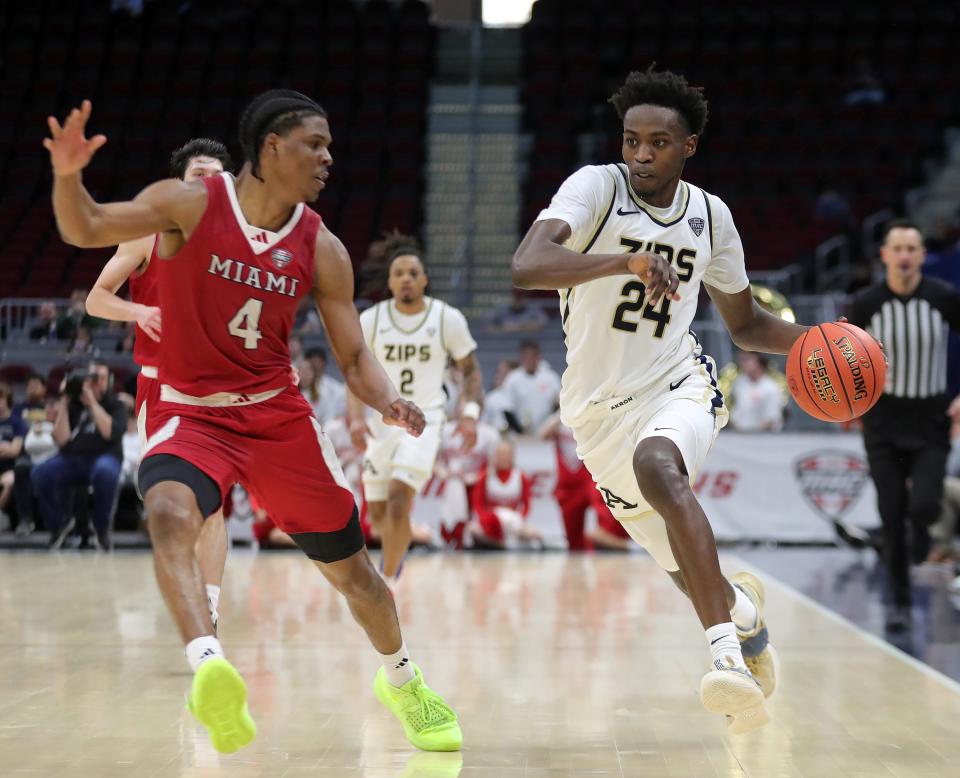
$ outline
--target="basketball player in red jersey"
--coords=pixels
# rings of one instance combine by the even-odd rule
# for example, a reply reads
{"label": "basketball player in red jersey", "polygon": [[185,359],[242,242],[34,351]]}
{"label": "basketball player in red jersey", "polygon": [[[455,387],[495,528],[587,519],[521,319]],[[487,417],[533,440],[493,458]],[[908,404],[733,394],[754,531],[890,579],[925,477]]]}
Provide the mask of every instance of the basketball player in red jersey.
{"label": "basketball player in red jersey", "polygon": [[[158,372],[160,357],[161,316],[157,283],[158,272],[153,261],[160,236],[152,235],[119,245],[115,254],[107,263],[87,297],[86,308],[88,313],[103,319],[136,322],[138,328],[134,346],[134,360],[141,368],[137,381],[137,394],[135,406],[142,451],[146,446],[146,440],[153,428],[151,415],[161,399]],[[213,624],[216,629],[218,618],[217,611],[228,546],[228,541],[222,508],[218,510],[202,524],[196,552]],[[170,161],[171,176],[188,182],[218,174],[231,167],[229,153],[222,143],[213,139],[196,138],[174,151]],[[131,300],[122,299],[116,291],[128,280]]]}
{"label": "basketball player in red jersey", "polygon": [[353,271],[346,249],[303,202],[316,200],[329,175],[331,134],[324,110],[303,94],[276,89],[256,97],[243,113],[238,131],[246,160],[236,181],[227,174],[189,182],[170,179],[153,184],[129,202],[97,204],[83,186],[80,173],[107,138],[84,136],[91,103],[72,111],[63,126],[48,117],[51,137],[44,140],[54,170],[53,205],[62,238],[83,248],[112,245],[159,232],[160,308],[164,312],[163,343],[172,356],[160,361],[161,403],[138,477],[148,511],[158,584],[183,639],[194,676],[189,705],[219,751],[233,752],[249,743],[257,732],[247,710],[245,685],[214,635],[194,550],[202,519],[219,507],[226,489],[237,480],[247,484],[264,500],[278,526],[290,535],[348,601],[349,609],[382,657],[374,688],[377,697],[401,722],[408,740],[424,750],[458,750],[463,740],[455,713],[424,682],[404,645],[392,597],[365,550],[356,507],[330,443],[298,389],[291,384],[288,339],[299,300],[311,291],[324,320],[330,343],[351,392],[382,414],[383,420],[419,436],[424,426],[423,412],[400,396],[365,344],[353,300]]}

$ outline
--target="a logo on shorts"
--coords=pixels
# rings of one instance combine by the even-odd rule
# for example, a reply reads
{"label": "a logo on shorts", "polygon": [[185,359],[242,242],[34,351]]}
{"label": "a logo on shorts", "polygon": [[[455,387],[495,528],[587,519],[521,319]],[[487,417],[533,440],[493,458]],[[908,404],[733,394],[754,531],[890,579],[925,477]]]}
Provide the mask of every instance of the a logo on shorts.
{"label": "a logo on shorts", "polygon": [[804,497],[813,509],[824,518],[830,521],[839,521],[851,504],[855,502],[863,490],[868,474],[868,466],[863,456],[852,452],[833,450],[825,450],[801,456],[794,464],[794,472]]}
{"label": "a logo on shorts", "polygon": [[618,505],[625,509],[633,509],[638,507],[637,504],[632,504],[619,497],[610,490],[604,487],[597,487],[603,496],[604,501],[608,508],[613,509]]}
{"label": "a logo on shorts", "polygon": [[688,223],[691,229],[698,238],[702,234],[705,224],[704,219],[697,217],[693,217],[688,219]]}
{"label": "a logo on shorts", "polygon": [[293,257],[292,253],[284,249],[275,248],[271,252],[271,259],[275,266],[281,269],[285,268],[292,261]]}
{"label": "a logo on shorts", "polygon": [[428,327],[426,331],[428,337],[434,337],[437,331],[436,328],[432,327]]}

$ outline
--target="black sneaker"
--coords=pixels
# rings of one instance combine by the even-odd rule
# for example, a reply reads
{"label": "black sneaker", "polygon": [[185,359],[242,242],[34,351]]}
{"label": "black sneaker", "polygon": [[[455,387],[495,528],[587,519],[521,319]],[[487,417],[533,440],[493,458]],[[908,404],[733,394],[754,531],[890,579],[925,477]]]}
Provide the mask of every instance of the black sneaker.
{"label": "black sneaker", "polygon": [[68,518],[57,531],[52,532],[48,548],[52,551],[60,549],[68,536],[75,526],[75,520],[72,516]]}

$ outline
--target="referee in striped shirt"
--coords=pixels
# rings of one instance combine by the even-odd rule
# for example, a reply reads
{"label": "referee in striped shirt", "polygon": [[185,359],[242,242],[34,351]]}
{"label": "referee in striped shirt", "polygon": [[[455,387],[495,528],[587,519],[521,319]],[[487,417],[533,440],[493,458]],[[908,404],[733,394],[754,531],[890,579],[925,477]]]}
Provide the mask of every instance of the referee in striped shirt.
{"label": "referee in striped shirt", "polygon": [[848,312],[849,322],[866,329],[883,344],[889,361],[885,390],[874,408],[863,417],[864,441],[883,527],[883,552],[890,598],[887,613],[887,629],[900,632],[910,626],[910,561],[922,562],[929,549],[928,526],[938,519],[949,444],[950,417],[960,415],[960,396],[951,402],[947,395],[947,346],[949,330],[960,331],[960,292],[948,283],[921,275],[925,254],[923,238],[917,226],[906,220],[894,220],[887,224],[880,254],[886,269],[885,279],[857,293]]}

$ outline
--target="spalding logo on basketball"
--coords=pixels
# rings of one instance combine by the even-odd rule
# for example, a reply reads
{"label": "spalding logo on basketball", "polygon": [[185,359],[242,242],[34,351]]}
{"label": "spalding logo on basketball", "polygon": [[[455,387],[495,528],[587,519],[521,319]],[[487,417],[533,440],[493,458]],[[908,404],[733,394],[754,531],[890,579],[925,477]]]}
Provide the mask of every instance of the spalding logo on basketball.
{"label": "spalding logo on basketball", "polygon": [[799,406],[812,417],[831,422],[843,422],[861,416],[873,406],[884,389],[887,365],[881,348],[875,339],[862,329],[845,322],[817,324],[795,341],[788,356],[786,370],[788,389]]}

